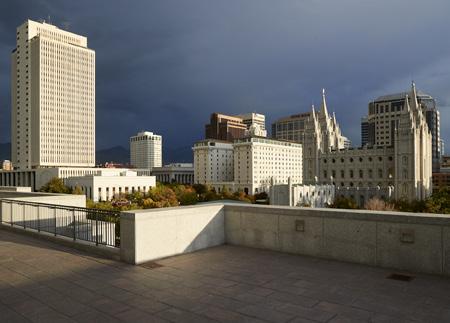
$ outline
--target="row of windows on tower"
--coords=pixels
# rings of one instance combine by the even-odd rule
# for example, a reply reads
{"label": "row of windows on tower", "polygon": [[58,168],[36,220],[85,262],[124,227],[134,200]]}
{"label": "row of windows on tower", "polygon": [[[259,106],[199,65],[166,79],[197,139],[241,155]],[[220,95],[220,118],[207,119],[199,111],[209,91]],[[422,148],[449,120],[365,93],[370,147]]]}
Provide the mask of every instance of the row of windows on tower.
{"label": "row of windows on tower", "polygon": [[[374,161],[374,158],[372,156],[368,156],[370,157],[367,157],[367,161],[371,162]],[[380,162],[384,161],[382,156],[378,156],[375,160],[377,160]],[[365,160],[365,158],[363,157],[359,157],[357,160],[360,162],[364,162]],[[352,157],[351,157],[347,160],[351,163],[352,163],[356,160]],[[332,163],[336,163],[336,160],[337,159],[333,158],[330,160]],[[323,163],[325,163],[325,164],[330,161],[328,159],[323,159]],[[344,164],[345,160],[344,158],[340,158],[340,162]],[[389,161],[392,161],[394,157],[390,156],[388,158]]]}

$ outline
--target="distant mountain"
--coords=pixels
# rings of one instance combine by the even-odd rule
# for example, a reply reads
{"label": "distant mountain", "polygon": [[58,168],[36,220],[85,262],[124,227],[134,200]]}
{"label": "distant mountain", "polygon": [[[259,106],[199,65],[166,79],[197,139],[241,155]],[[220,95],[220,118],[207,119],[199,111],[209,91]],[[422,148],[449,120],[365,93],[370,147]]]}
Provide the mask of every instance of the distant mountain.
{"label": "distant mountain", "polygon": [[11,144],[9,143],[0,143],[0,161],[5,160],[10,160],[11,158]]}
{"label": "distant mountain", "polygon": [[130,154],[129,150],[121,146],[117,146],[109,148],[96,151],[96,164],[103,164],[107,162],[113,162],[118,163],[125,164],[129,163],[130,155]]}

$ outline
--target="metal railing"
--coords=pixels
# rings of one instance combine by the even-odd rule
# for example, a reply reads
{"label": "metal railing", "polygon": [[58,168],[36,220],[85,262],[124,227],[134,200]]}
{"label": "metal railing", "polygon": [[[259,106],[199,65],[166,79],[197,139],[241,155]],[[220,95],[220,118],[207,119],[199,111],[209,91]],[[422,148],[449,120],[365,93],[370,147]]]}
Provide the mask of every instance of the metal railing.
{"label": "metal railing", "polygon": [[1,199],[0,203],[1,219],[2,223],[17,227],[50,233],[56,236],[63,236],[71,238],[75,241],[80,240],[102,245],[116,247],[120,247],[120,212],[50,204],[23,201],[6,199]]}

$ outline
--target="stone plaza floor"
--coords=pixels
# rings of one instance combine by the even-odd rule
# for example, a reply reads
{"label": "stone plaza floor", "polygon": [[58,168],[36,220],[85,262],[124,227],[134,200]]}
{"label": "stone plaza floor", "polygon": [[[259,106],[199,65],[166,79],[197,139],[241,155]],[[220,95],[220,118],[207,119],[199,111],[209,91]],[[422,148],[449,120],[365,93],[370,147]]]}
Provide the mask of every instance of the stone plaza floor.
{"label": "stone plaza floor", "polygon": [[410,282],[385,278],[396,271],[359,265],[268,251],[226,245],[180,256],[172,257],[142,266],[133,266],[63,247],[53,243],[0,229],[0,322],[214,322],[450,322],[450,279],[432,275],[416,275]]}

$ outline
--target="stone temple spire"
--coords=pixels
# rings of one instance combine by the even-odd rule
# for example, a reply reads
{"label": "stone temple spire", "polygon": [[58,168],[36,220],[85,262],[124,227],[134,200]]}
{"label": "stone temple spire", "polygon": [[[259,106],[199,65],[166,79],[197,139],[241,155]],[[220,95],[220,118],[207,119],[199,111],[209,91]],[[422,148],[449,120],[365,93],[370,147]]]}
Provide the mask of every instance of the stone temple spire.
{"label": "stone temple spire", "polygon": [[411,88],[411,96],[410,94],[411,100],[411,109],[414,111],[418,111],[419,109],[419,105],[417,99],[417,94],[416,87],[414,81],[412,81]]}
{"label": "stone temple spire", "polygon": [[409,97],[407,94],[405,97],[405,111],[409,112],[411,110],[409,102]]}
{"label": "stone temple spire", "polygon": [[325,117],[328,118],[327,104],[326,103],[325,89],[322,89],[322,104],[320,110],[320,115]]}

